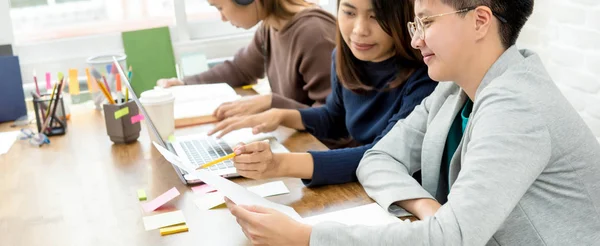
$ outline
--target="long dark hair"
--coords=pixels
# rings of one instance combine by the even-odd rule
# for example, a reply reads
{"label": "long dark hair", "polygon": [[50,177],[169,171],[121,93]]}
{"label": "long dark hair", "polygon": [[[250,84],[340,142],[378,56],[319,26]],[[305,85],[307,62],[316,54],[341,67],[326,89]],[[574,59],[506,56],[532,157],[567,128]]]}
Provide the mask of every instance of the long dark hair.
{"label": "long dark hair", "polygon": [[[416,50],[411,47],[411,39],[407,28],[406,23],[414,20],[414,0],[371,0],[377,22],[381,27],[393,40],[393,48],[398,64],[399,71],[394,81],[389,84],[387,88],[394,88],[399,86],[407,80],[416,69],[424,65],[421,54]],[[368,91],[375,89],[364,81],[364,72],[358,64],[359,60],[353,55],[351,50],[342,38],[338,23],[337,37],[336,68],[336,72],[339,79],[343,86],[355,92]],[[342,0],[338,0],[338,9],[341,1]]]}

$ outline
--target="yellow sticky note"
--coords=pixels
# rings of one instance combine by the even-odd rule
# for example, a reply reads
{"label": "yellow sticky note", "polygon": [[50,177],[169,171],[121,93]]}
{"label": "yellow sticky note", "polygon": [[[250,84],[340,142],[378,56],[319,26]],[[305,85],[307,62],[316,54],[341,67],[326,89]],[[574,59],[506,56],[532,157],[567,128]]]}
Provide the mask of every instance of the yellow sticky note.
{"label": "yellow sticky note", "polygon": [[175,137],[176,136],[172,135],[168,137],[168,141],[172,143],[175,142]]}
{"label": "yellow sticky note", "polygon": [[145,189],[140,189],[136,191],[138,192],[137,193],[139,201],[143,201],[147,200],[147,196],[144,190]]}
{"label": "yellow sticky note", "polygon": [[74,95],[78,95],[80,92],[79,82],[78,79],[78,70],[76,69],[70,69],[69,72],[69,94]]}
{"label": "yellow sticky note", "polygon": [[86,72],[88,87],[88,91],[90,92],[94,92],[98,90],[98,87],[97,89],[96,84],[94,79],[91,75],[89,68],[86,68]]}
{"label": "yellow sticky note", "polygon": [[182,232],[186,232],[189,230],[186,224],[182,224],[184,225],[179,225],[162,228],[161,227],[160,232],[161,236],[163,236],[178,233]]}
{"label": "yellow sticky note", "polygon": [[128,107],[125,107],[119,110],[114,112],[115,119],[118,119],[124,116],[129,114],[129,110]]}

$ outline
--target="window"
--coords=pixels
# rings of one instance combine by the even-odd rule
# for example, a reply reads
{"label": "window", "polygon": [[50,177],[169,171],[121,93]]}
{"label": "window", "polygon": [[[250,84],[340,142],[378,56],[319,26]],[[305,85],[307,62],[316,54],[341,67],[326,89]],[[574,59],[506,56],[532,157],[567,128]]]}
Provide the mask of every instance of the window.
{"label": "window", "polygon": [[10,0],[11,8],[10,12],[13,24],[15,43],[19,44],[45,40],[57,39],[117,32],[149,28],[174,24],[173,0]]}

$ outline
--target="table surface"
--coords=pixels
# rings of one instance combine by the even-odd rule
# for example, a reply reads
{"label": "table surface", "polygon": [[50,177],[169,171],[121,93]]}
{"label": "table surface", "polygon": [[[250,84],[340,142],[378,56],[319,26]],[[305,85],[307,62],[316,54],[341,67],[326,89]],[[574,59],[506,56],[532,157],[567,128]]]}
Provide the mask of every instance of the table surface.
{"label": "table surface", "polygon": [[[22,140],[17,140],[8,153],[0,156],[0,245],[184,245],[188,244],[207,245],[247,245],[247,241],[233,218],[226,209],[215,209],[201,212],[193,202],[199,195],[193,193],[189,187],[181,183],[171,165],[151,145],[149,137],[144,126],[137,142],[126,145],[114,145],[107,137],[102,113],[89,107],[77,106],[73,108],[67,134],[63,136],[51,137],[51,144],[38,148]],[[306,188],[298,178],[283,178],[259,181],[236,177],[233,181],[245,187],[282,179],[291,193],[267,198],[272,201],[291,206],[303,217],[354,207],[372,202],[358,182],[314,188]],[[158,231],[145,231],[141,217],[172,210],[183,210],[190,231],[162,237]],[[144,213],[137,198],[137,189],[145,189],[149,201],[175,186],[182,194],[154,213]],[[310,150],[326,150],[327,148],[310,134],[298,132],[281,143],[291,152],[304,152]],[[211,126],[205,125],[175,130],[177,136],[202,132]],[[6,123],[0,125],[0,132],[18,130]]]}

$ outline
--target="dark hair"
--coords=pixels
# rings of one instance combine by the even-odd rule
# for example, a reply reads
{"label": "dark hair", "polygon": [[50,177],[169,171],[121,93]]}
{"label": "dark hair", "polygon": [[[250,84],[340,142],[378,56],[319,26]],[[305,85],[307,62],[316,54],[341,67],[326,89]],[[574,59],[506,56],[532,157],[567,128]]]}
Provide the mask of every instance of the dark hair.
{"label": "dark hair", "polygon": [[265,16],[269,17],[273,16],[279,19],[291,19],[296,13],[290,10],[285,8],[283,2],[285,1],[291,5],[300,6],[313,6],[315,5],[304,0],[260,0],[259,3],[265,12]]}
{"label": "dark hair", "polygon": [[[376,20],[381,27],[393,40],[393,48],[397,62],[399,72],[394,80],[388,84],[388,88],[394,88],[399,86],[407,80],[416,69],[424,65],[420,52],[411,47],[411,39],[407,28],[406,23],[414,20],[414,0],[371,0],[373,7]],[[365,78],[363,68],[358,65],[360,61],[353,55],[351,50],[342,38],[338,23],[337,37],[336,44],[337,49],[336,56],[336,72],[341,84],[346,88],[355,92],[368,91],[373,90],[373,87],[364,82],[370,82]],[[342,0],[338,0],[338,9],[341,1]]]}
{"label": "dark hair", "polygon": [[441,2],[458,10],[471,7],[484,6],[489,7],[494,14],[505,19],[507,23],[499,23],[499,34],[504,48],[508,48],[515,44],[522,28],[529,17],[533,13],[534,0],[441,0]]}

